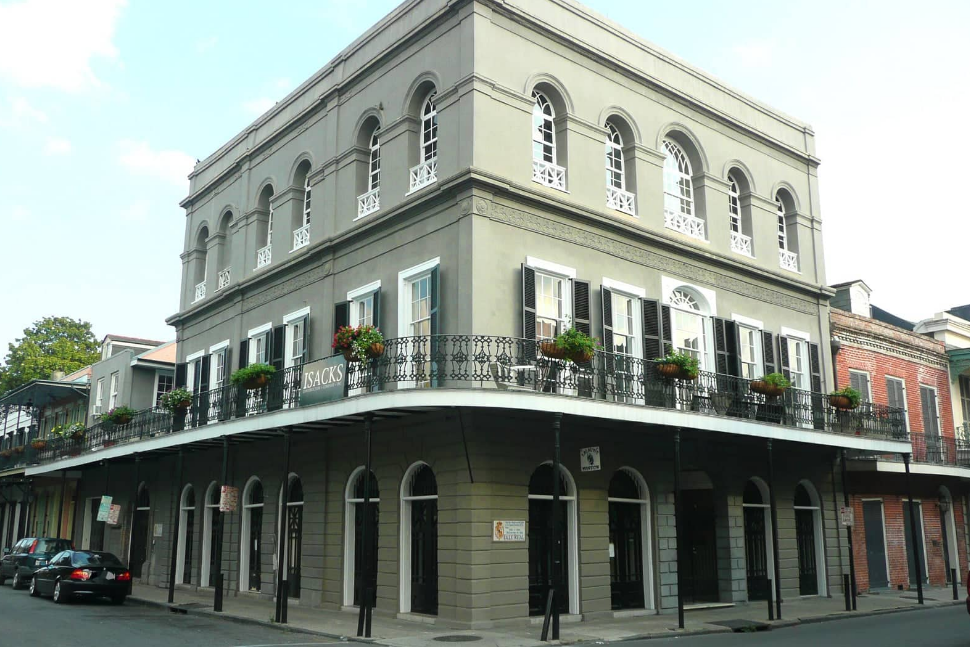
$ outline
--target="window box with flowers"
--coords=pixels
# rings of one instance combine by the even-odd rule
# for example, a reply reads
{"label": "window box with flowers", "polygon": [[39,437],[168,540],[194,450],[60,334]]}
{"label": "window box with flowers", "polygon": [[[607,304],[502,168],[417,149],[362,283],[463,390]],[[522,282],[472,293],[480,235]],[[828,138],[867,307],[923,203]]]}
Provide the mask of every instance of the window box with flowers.
{"label": "window box with flowers", "polygon": [[247,390],[254,390],[262,388],[268,385],[271,378],[276,372],[275,367],[264,363],[257,363],[239,369],[233,373],[230,378],[230,382],[235,385],[240,385]]}
{"label": "window box with flowers", "polygon": [[332,348],[342,353],[348,362],[364,361],[382,356],[385,350],[384,337],[377,327],[370,325],[362,325],[357,327],[343,326],[335,333],[332,343]]}

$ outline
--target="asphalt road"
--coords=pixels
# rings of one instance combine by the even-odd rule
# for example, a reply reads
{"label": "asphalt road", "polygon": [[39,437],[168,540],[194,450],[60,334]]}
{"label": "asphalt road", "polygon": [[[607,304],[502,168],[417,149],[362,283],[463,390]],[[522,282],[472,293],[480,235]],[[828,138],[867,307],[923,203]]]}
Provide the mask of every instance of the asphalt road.
{"label": "asphalt road", "polygon": [[31,598],[26,590],[12,591],[9,581],[0,588],[0,646],[61,647],[183,647],[253,647],[342,645],[346,647],[348,643],[315,636],[211,618],[195,614],[175,614],[165,609],[127,603],[119,607],[102,600],[75,600],[63,605],[56,605],[48,598]]}
{"label": "asphalt road", "polygon": [[659,647],[667,645],[682,647],[772,647],[776,646],[795,647],[864,647],[868,646],[929,647],[965,647],[970,645],[970,618],[964,605],[960,606],[896,613],[801,625],[756,633],[737,633],[623,642],[624,647]]}

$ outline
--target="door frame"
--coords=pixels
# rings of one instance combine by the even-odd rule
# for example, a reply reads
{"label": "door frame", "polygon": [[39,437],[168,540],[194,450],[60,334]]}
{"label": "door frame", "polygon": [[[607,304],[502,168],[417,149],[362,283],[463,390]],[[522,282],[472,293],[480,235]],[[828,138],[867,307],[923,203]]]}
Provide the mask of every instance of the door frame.
{"label": "door frame", "polygon": [[[915,498],[911,502],[919,505],[920,527],[920,538],[922,546],[923,560],[921,574],[923,578],[923,584],[928,584],[929,580],[928,565],[928,556],[926,548],[925,523],[923,500]],[[904,509],[908,509],[909,498],[901,498]],[[907,545],[906,549],[908,554],[911,551]],[[904,545],[905,543],[905,532],[906,528],[904,526]],[[907,568],[908,566],[908,555],[907,556]],[[914,536],[914,541],[917,539]]]}
{"label": "door frame", "polygon": [[85,503],[84,508],[84,518],[82,526],[81,546],[82,550],[91,550],[91,538],[95,521],[92,517],[91,510],[92,509],[91,502],[93,501],[100,500],[101,497],[88,497],[83,499]]}
{"label": "door frame", "polygon": [[799,485],[804,487],[808,493],[812,504],[811,506],[792,506],[794,510],[811,510],[813,514],[813,531],[815,542],[815,555],[818,585],[818,594],[803,597],[828,597],[827,568],[824,535],[822,524],[822,500],[813,483],[807,479],[803,479],[796,484],[796,490]]}
{"label": "door frame", "polygon": [[[400,490],[401,511],[400,526],[400,561],[399,566],[400,580],[399,591],[400,589],[399,602],[400,613],[411,613],[411,599],[412,595],[411,582],[412,570],[411,566],[412,553],[412,521],[411,514],[413,501],[439,501],[439,495],[412,496],[408,492],[408,485],[413,474],[421,467],[434,471],[429,464],[423,461],[417,461],[406,470],[402,479]],[[440,588],[436,582],[436,588],[440,592]],[[438,531],[437,523],[435,529],[436,535]]]}
{"label": "door frame", "polygon": [[628,499],[607,497],[607,503],[636,504],[640,506],[641,526],[641,545],[643,572],[644,604],[644,610],[655,610],[653,570],[652,521],[651,514],[652,510],[649,487],[641,473],[637,470],[628,466],[621,466],[616,472],[623,471],[631,476],[640,488],[642,499]]}
{"label": "door frame", "polygon": [[[745,528],[743,513],[745,508],[763,508],[765,523],[765,533],[767,568],[767,577],[773,584],[775,579],[774,572],[774,549],[770,499],[770,491],[766,483],[760,478],[755,476],[748,479],[758,487],[763,500],[769,503],[755,504],[742,503],[742,532]],[[769,600],[774,601],[776,596],[774,585],[769,589]],[[747,582],[747,563],[745,559],[745,582]],[[746,590],[746,595],[750,597],[750,592]]]}
{"label": "door frame", "polygon": [[960,565],[958,541],[957,536],[954,509],[955,504],[954,498],[947,487],[944,485],[940,487],[941,496],[946,499],[949,505],[946,515],[947,531],[947,539],[949,550],[949,560],[951,567],[956,566],[956,579],[957,583],[962,583],[962,569]]}
{"label": "door frame", "polygon": [[[864,522],[864,504],[867,502],[876,502],[880,503],[881,522],[884,550],[883,549],[886,564],[887,582],[887,587],[892,588],[892,573],[890,569],[890,565],[888,545],[888,537],[886,528],[885,501],[881,498],[861,498],[860,500],[863,505],[863,524]],[[869,584],[872,589],[871,578]]]}

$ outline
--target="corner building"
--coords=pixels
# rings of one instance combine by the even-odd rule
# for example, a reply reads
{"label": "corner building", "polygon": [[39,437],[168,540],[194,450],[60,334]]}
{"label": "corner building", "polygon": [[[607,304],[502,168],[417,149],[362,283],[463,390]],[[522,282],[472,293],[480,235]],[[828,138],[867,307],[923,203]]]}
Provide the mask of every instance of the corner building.
{"label": "corner building", "polygon": [[[358,606],[370,556],[378,614],[477,627],[527,620],[543,611],[552,552],[563,560],[556,596],[562,612],[583,620],[625,611],[673,613],[678,601],[744,603],[773,595],[767,581],[779,582],[782,597],[839,595],[847,561],[846,534],[836,526],[833,460],[843,447],[863,454],[911,451],[895,411],[868,411],[866,433],[857,435],[822,395],[833,385],[829,329],[813,133],[810,127],[744,96],[569,0],[404,2],[265,115],[195,167],[186,208],[181,304],[170,320],[178,337],[177,383],[195,392],[193,406],[163,429],[131,431],[130,441],[49,462],[35,471],[84,470],[86,496],[101,496],[107,470],[110,493],[129,511],[108,543],[123,551],[130,536],[151,531],[141,581],[166,586],[174,564],[177,587],[209,587],[217,571],[213,529],[224,524],[222,565],[229,596],[273,596],[281,526],[285,533],[285,575],[292,604],[333,609]],[[387,339],[381,358],[348,365],[344,397],[310,405],[301,392],[303,368],[332,354],[329,341],[338,325],[377,324]],[[604,343],[591,361],[576,363],[547,357],[537,343],[573,326]],[[663,378],[655,360],[668,345],[697,358],[703,371],[694,381]],[[250,392],[229,383],[231,372],[256,361],[279,369],[268,386]],[[561,413],[561,536],[552,537],[554,431]],[[774,401],[750,390],[750,380],[774,371],[788,375],[795,386]],[[237,511],[218,514],[220,464],[226,442],[229,484],[240,489]],[[371,504],[364,505],[365,419],[373,418]],[[496,521],[511,531],[525,527],[523,541],[496,541]],[[675,445],[680,447],[681,514],[675,509]],[[365,514],[377,522],[365,545],[361,536]]]}

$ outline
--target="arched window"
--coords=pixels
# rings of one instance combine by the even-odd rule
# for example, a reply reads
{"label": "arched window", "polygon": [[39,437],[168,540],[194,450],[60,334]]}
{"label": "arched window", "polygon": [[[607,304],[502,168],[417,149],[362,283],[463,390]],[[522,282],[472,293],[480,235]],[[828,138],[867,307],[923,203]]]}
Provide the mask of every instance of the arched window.
{"label": "arched window", "polygon": [[292,186],[302,188],[302,201],[298,208],[293,208],[291,212],[291,222],[293,234],[292,252],[305,247],[310,243],[310,224],[312,197],[310,174],[312,169],[310,160],[306,159],[299,163],[293,177]]}
{"label": "arched window", "polygon": [[272,234],[274,222],[274,209],[271,201],[274,194],[274,190],[272,185],[266,185],[262,190],[257,204],[258,208],[267,214],[267,219],[264,226],[261,222],[257,224],[257,244],[264,245],[257,250],[257,259],[256,268],[258,269],[266,266],[271,263],[272,253]]}
{"label": "arched window", "polygon": [[786,220],[785,216],[786,216],[784,205],[780,196],[776,196],[778,241],[780,250],[788,251],[788,241]]}
{"label": "arched window", "polygon": [[697,359],[701,370],[707,370],[710,365],[708,358],[708,343],[707,318],[698,299],[692,292],[679,287],[671,292],[668,302],[671,307],[672,329],[672,338],[674,346],[679,352],[687,354]]}
{"label": "arched window", "polygon": [[303,214],[303,227],[309,226],[310,222],[311,206],[311,187],[309,175],[307,175],[304,180],[304,195],[302,212]]}
{"label": "arched window", "polygon": [[226,211],[220,219],[218,232],[219,234],[219,247],[217,257],[217,290],[221,290],[229,286],[231,281],[231,271],[230,267],[231,259],[231,249],[230,228],[233,217],[232,211]]}
{"label": "arched window", "polygon": [[533,141],[533,160],[555,165],[557,163],[554,126],[554,120],[555,116],[553,106],[543,94],[534,90],[532,94],[534,100],[532,137]]}
{"label": "arched window", "polygon": [[201,572],[200,583],[205,586],[215,587],[216,576],[219,572],[220,566],[215,560],[215,549],[216,529],[221,521],[219,508],[220,486],[214,481],[207,487],[203,515],[203,526]]}
{"label": "arched window", "polygon": [[[287,566],[286,578],[288,596],[292,598],[299,598],[301,589],[302,543],[302,532],[304,501],[302,482],[296,474],[290,474],[288,481],[286,516],[286,542],[284,548],[284,562]],[[282,508],[282,488],[280,494],[280,508]]]}
{"label": "arched window", "polygon": [[368,191],[378,190],[380,186],[380,172],[381,168],[379,127],[376,127],[371,136],[369,146],[369,161],[368,184]]}
{"label": "arched window", "polygon": [[652,568],[649,491],[641,475],[631,468],[621,468],[612,476],[608,491],[611,590],[611,605],[613,610],[644,608],[653,608]]}
{"label": "arched window", "polygon": [[772,592],[769,587],[769,581],[774,581],[773,546],[768,487],[761,479],[752,478],[746,483],[743,495],[743,511],[748,601],[773,599]]}
{"label": "arched window", "polygon": [[552,463],[544,463],[535,470],[530,479],[528,492],[529,510],[528,539],[529,547],[529,614],[535,616],[544,614],[548,592],[548,581],[550,577],[551,555],[560,562],[560,580],[553,583],[555,594],[554,598],[561,612],[578,614],[578,562],[577,539],[576,494],[575,485],[567,470],[561,466],[559,475],[560,503],[558,537],[553,537],[552,517],[553,505],[553,472]]}
{"label": "arched window", "polygon": [[421,124],[421,161],[426,162],[436,159],[437,153],[438,125],[436,106],[435,103],[436,93],[432,92],[425,101],[422,109]]}
{"label": "arched window", "polygon": [[742,214],[740,201],[741,185],[734,173],[729,173],[728,178],[729,185],[728,200],[730,223],[730,243],[732,251],[748,256],[753,256],[752,243],[751,237],[745,233],[745,218]]}
{"label": "arched window", "polygon": [[663,142],[663,150],[665,157],[663,168],[664,202],[665,226],[695,238],[704,239],[704,221],[695,216],[694,194],[692,182],[692,173],[690,161],[680,146],[666,138]]}
{"label": "arched window", "polygon": [[401,613],[411,612],[437,616],[438,608],[438,561],[437,550],[438,494],[435,474],[426,463],[416,463],[407,470],[402,481],[401,501]]}
{"label": "arched window", "polygon": [[[133,517],[129,551],[129,568],[133,577],[141,578],[143,565],[147,559],[151,507],[149,491],[146,485],[142,483],[139,488]],[[2,543],[2,536],[0,536],[0,543]]]}
{"label": "arched window", "polygon": [[208,271],[208,256],[207,241],[209,237],[209,232],[208,227],[202,226],[198,233],[196,243],[196,253],[200,255],[195,262],[195,280],[194,297],[193,302],[206,298],[206,279]]}
{"label": "arched window", "polygon": [[[351,475],[345,493],[345,517],[344,602],[346,606],[359,606],[366,586],[371,592],[370,602],[376,607],[376,598],[379,532],[379,487],[377,479],[372,471],[369,475],[369,510],[365,511],[365,469],[359,466]],[[369,512],[367,546],[363,544],[363,529],[365,514]],[[365,580],[365,565],[369,578]],[[365,562],[366,555],[370,556],[369,563]]]}
{"label": "arched window", "polygon": [[612,123],[607,122],[606,126],[608,131],[606,146],[606,168],[607,186],[621,190],[625,190],[625,182],[622,149],[623,145],[620,133]]}
{"label": "arched window", "polygon": [[261,591],[261,556],[262,524],[264,504],[264,491],[261,483],[256,476],[250,478],[244,489],[242,499],[241,539],[240,546],[240,590],[257,592]]}
{"label": "arched window", "polygon": [[824,564],[824,546],[822,536],[821,511],[820,499],[814,487],[806,481],[802,481],[796,487],[794,494],[795,525],[798,560],[799,589],[800,595],[826,595]]}
{"label": "arched window", "polygon": [[189,483],[183,490],[180,500],[179,512],[180,516],[179,531],[177,551],[177,560],[176,581],[180,583],[192,584],[193,549],[194,535],[195,509],[196,501],[193,486]]}
{"label": "arched window", "polygon": [[793,238],[789,232],[787,224],[787,215],[793,212],[794,208],[790,206],[794,202],[788,192],[780,191],[776,194],[777,218],[777,232],[779,248],[779,264],[781,268],[798,272],[798,262],[797,237]]}

